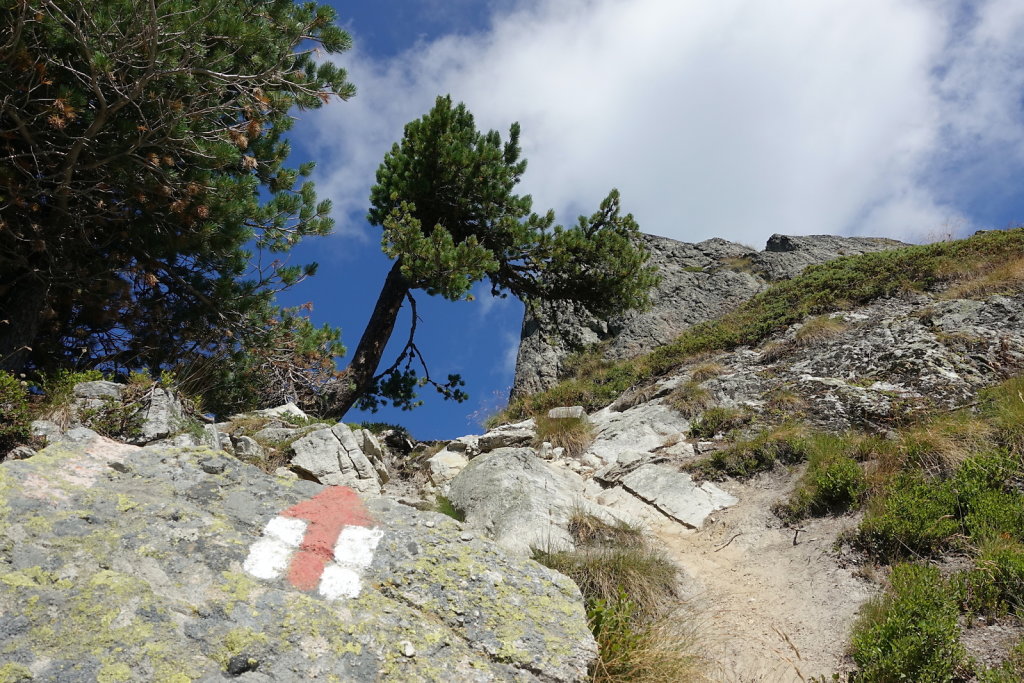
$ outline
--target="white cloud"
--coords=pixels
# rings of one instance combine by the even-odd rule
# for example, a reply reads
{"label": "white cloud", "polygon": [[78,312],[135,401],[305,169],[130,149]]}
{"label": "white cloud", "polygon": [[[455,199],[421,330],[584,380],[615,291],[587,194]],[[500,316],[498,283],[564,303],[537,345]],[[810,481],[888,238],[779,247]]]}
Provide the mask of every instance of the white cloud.
{"label": "white cloud", "polygon": [[682,2],[675,0],[533,0],[496,16],[488,32],[418,44],[397,58],[378,63],[357,52],[341,57],[360,93],[353,101],[306,115],[316,126],[321,192],[336,199],[340,231],[359,232],[373,174],[385,151],[400,137],[404,123],[428,111],[436,95],[449,92],[475,112],[480,126],[506,131],[513,119],[522,122],[524,151],[531,162],[521,189],[534,195],[536,209],[555,208],[564,222],[593,209],[610,187],[618,187],[644,231],[690,241],[716,236],[758,244],[773,232],[916,235],[951,224],[968,225],[971,218],[952,201],[947,178],[933,169],[961,161],[997,175],[986,163],[994,152],[1018,165],[1024,163],[1024,133],[1019,98],[1024,89],[1024,70],[1015,38],[1024,30],[1024,7],[1016,0],[964,4],[923,0],[809,0]]}

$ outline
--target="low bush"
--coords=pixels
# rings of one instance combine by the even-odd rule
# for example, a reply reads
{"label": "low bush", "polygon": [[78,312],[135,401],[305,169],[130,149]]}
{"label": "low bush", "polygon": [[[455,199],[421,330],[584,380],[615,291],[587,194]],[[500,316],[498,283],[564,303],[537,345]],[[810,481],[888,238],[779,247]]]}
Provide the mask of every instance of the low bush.
{"label": "low bush", "polygon": [[959,614],[953,591],[936,568],[913,564],[902,564],[894,567],[890,579],[891,587],[882,598],[871,601],[865,608],[854,629],[852,640],[852,657],[859,668],[858,681],[908,681],[933,682],[965,680],[968,674],[966,653],[960,642]]}
{"label": "low bush", "polygon": [[843,512],[859,503],[867,488],[866,477],[855,455],[860,438],[855,435],[841,435],[817,434],[807,439],[806,448],[808,459],[808,469],[797,485],[789,500],[776,508],[776,513],[784,520],[794,522],[805,517]]}
{"label": "low bush", "polygon": [[690,428],[690,436],[694,438],[711,438],[718,434],[725,434],[750,422],[751,418],[750,412],[744,409],[718,406],[707,409],[698,420],[693,423]]}
{"label": "low bush", "polygon": [[732,445],[690,465],[689,470],[705,479],[720,480],[726,477],[741,478],[749,477],[761,472],[769,471],[779,464],[789,465],[804,461],[807,457],[807,436],[800,426],[785,425],[773,430],[764,432],[752,438],[740,440]]}
{"label": "low bush", "polygon": [[971,615],[998,616],[1009,614],[1024,616],[1024,546],[1019,541],[1003,538],[986,543],[981,549],[972,569],[959,574],[953,579],[964,611]]}
{"label": "low bush", "polygon": [[30,424],[31,418],[28,393],[26,386],[14,376],[6,372],[0,371],[0,460],[10,450],[16,446],[26,442],[30,436]]}

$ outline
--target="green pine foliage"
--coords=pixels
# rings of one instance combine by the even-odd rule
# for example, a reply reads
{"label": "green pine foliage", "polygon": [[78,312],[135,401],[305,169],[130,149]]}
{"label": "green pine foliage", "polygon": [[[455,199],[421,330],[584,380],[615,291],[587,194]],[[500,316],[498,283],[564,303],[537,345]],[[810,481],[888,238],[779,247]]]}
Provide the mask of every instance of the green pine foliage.
{"label": "green pine foliage", "polygon": [[349,48],[350,37],[334,24],[335,12],[329,6],[283,0],[159,0],[149,4],[123,0],[29,0],[0,7],[0,62],[5,74],[0,84],[0,321],[0,367],[44,369],[88,366],[160,368],[187,358],[218,355],[223,363],[238,361],[244,348],[271,349],[276,361],[289,346],[299,356],[313,347],[322,357],[336,350],[337,330],[318,330],[272,305],[273,293],[316,272],[316,264],[292,265],[277,257],[254,261],[247,244],[269,254],[284,254],[304,236],[328,234],[330,202],[319,201],[308,177],[313,165],[285,166],[291,148],[284,136],[292,124],[291,109],[318,107],[332,97],[348,98],[355,92],[342,68],[314,57],[315,52],[337,53]]}
{"label": "green pine foliage", "polygon": [[519,143],[520,127],[513,123],[505,142],[497,131],[480,132],[466,106],[443,95],[425,116],[406,125],[402,140],[394,145],[378,168],[367,221],[382,228],[382,248],[395,262],[382,290],[373,316],[334,395],[333,413],[342,415],[358,400],[363,409],[375,409],[384,402],[408,409],[418,404],[416,388],[430,384],[448,399],[465,400],[460,377],[449,375],[447,383],[433,380],[414,340],[415,326],[396,361],[379,373],[377,368],[401,306],[408,300],[415,321],[415,290],[454,301],[472,299],[471,288],[478,282],[488,280],[493,296],[516,296],[532,307],[559,303],[584,307],[600,316],[647,305],[649,288],[656,282],[655,268],[646,265],[648,255],[637,243],[638,227],[631,214],[622,214],[618,191],[612,190],[592,216],[580,216],[575,226],[556,225],[554,213],[534,214],[530,196],[514,193],[526,167]]}

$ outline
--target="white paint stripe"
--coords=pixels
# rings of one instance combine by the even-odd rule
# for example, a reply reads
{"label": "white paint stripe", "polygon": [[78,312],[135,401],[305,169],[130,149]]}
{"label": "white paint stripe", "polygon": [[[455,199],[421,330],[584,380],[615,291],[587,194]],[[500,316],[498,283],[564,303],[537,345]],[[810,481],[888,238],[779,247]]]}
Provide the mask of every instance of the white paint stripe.
{"label": "white paint stripe", "polygon": [[304,537],[306,531],[307,523],[303,520],[295,518],[288,518],[279,516],[270,520],[266,525],[263,531],[263,536],[274,538],[293,548],[299,547]]}
{"label": "white paint stripe", "polygon": [[340,534],[334,550],[334,557],[337,563],[359,569],[364,569],[372,562],[375,550],[383,535],[383,530],[357,526],[346,526]]}
{"label": "white paint stripe", "polygon": [[345,526],[340,534],[334,550],[335,562],[325,567],[319,586],[319,593],[328,599],[351,598],[357,597],[361,591],[361,572],[372,563],[375,549],[384,535],[383,530],[357,526]]}
{"label": "white paint stripe", "polygon": [[302,520],[277,516],[270,520],[263,529],[263,536],[252,545],[248,556],[242,566],[245,571],[256,578],[271,580],[278,578],[288,567],[292,553],[302,542],[307,524]]}
{"label": "white paint stripe", "polygon": [[319,586],[319,594],[330,600],[342,598],[355,598],[361,593],[361,579],[360,572],[355,569],[334,564],[330,564],[324,569]]}
{"label": "white paint stripe", "polygon": [[251,575],[257,578],[269,580],[276,579],[287,569],[291,555],[294,549],[278,540],[271,538],[261,538],[252,545],[248,556],[243,565],[243,569]]}

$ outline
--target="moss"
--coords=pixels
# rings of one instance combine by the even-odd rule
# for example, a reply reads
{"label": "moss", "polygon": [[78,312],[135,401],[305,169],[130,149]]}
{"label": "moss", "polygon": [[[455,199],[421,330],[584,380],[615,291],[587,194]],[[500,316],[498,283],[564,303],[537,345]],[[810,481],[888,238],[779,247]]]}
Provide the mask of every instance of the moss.
{"label": "moss", "polygon": [[9,662],[0,665],[0,683],[23,683],[27,681],[31,681],[33,677],[30,670],[26,667],[17,663]]}
{"label": "moss", "polygon": [[224,636],[213,657],[225,669],[230,660],[237,655],[252,653],[256,649],[267,644],[269,639],[266,634],[242,627],[238,627],[227,632]]}
{"label": "moss", "polygon": [[132,670],[128,665],[122,662],[112,662],[103,665],[97,675],[97,683],[124,683],[133,679]]}
{"label": "moss", "polygon": [[138,503],[129,496],[122,494],[117,494],[117,510],[123,513],[128,512],[138,507]]}

